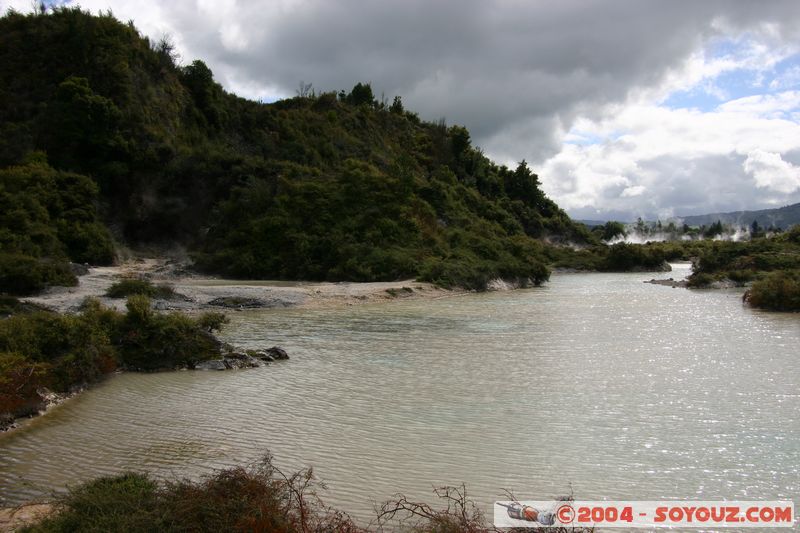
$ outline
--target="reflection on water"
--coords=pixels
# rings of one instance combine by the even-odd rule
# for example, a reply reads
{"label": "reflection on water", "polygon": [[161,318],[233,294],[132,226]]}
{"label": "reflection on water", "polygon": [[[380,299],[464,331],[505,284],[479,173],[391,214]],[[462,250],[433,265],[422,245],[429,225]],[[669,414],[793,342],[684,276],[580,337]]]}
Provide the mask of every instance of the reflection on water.
{"label": "reflection on water", "polygon": [[233,314],[225,335],[237,344],[253,347],[280,344],[294,357],[290,361],[255,370],[120,375],[29,424],[25,429],[0,437],[0,506],[20,502],[82,479],[127,469],[148,470],[169,478],[199,475],[216,467],[253,462],[269,449],[287,470],[311,464],[329,487],[325,500],[362,518],[369,517],[374,503],[401,491],[413,498],[429,499],[432,486],[465,482],[472,496],[487,506],[507,488],[522,498],[541,499],[572,491],[581,499],[790,499],[800,492],[800,368],[797,364],[800,316],[752,311],[742,306],[740,291],[691,291],[641,283],[652,274],[556,274],[546,288],[325,310],[256,310]]}

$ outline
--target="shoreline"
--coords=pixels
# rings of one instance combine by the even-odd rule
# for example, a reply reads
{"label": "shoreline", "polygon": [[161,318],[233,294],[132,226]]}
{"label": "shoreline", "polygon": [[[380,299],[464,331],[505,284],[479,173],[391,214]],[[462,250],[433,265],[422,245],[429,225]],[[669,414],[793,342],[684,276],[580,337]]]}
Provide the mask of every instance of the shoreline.
{"label": "shoreline", "polygon": [[[175,290],[176,296],[171,299],[152,299],[153,309],[162,312],[180,312],[191,315],[208,311],[228,313],[246,310],[298,308],[303,309],[336,308],[372,303],[387,303],[400,300],[433,299],[468,294],[466,289],[447,290],[429,283],[406,280],[387,282],[300,282],[232,280],[196,275],[186,271],[183,264],[164,257],[131,259],[110,267],[87,267],[76,287],[53,287],[36,296],[20,298],[23,302],[33,303],[60,314],[78,313],[86,298],[95,297],[105,306],[125,313],[127,298],[112,298],[105,296],[106,290],[118,280],[132,277],[146,279],[156,285],[167,284]],[[91,385],[61,395],[45,390],[39,391],[41,406],[37,411],[17,417],[2,424],[0,435],[7,435],[25,427],[28,421],[46,415],[53,408],[77,396]],[[246,361],[233,361],[235,357],[208,361],[197,370],[217,370],[261,365]],[[251,359],[242,354],[237,354],[240,359]],[[237,364],[227,364],[228,359]],[[221,362],[224,366],[211,364]]]}
{"label": "shoreline", "polygon": [[15,531],[19,529],[30,525],[50,515],[54,510],[54,504],[45,502],[30,502],[13,507],[5,508],[0,508],[0,531]]}
{"label": "shoreline", "polygon": [[134,277],[147,279],[156,285],[163,284],[171,286],[177,294],[173,299],[153,299],[154,309],[161,311],[181,311],[189,313],[213,310],[226,312],[245,309],[316,308],[342,307],[379,302],[389,302],[404,299],[433,299],[467,293],[465,289],[443,289],[432,284],[411,279],[386,282],[303,282],[240,280],[232,280],[187,273],[182,264],[163,258],[145,258],[126,261],[118,265],[106,267],[89,267],[86,274],[79,276],[77,287],[53,287],[36,296],[20,298],[21,301],[37,304],[60,313],[76,313],[86,297],[95,297],[105,306],[124,312],[126,299],[105,297],[106,290],[119,279]]}

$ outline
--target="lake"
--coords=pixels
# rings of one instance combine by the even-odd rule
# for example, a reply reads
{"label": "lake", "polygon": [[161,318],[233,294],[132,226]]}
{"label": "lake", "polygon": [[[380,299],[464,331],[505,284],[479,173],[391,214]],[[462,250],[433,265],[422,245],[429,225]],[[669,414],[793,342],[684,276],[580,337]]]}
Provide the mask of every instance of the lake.
{"label": "lake", "polygon": [[255,462],[269,450],[282,470],[311,466],[328,487],[322,498],[365,522],[373,515],[373,506],[400,491],[413,499],[432,500],[432,486],[466,484],[469,493],[485,510],[508,489],[521,499],[545,499],[572,492],[577,499],[734,499],[792,499],[800,490],[800,315],[759,312],[741,305],[741,290],[693,291],[641,283],[653,277],[684,277],[689,266],[678,265],[668,274],[557,274],[542,288],[329,309],[254,310],[235,313],[223,336],[234,344],[250,347],[284,346],[293,359],[258,369],[223,372],[182,372],[118,375],[0,439],[0,507],[46,496],[70,483],[128,469],[150,471],[163,478],[195,477],[221,467]]}

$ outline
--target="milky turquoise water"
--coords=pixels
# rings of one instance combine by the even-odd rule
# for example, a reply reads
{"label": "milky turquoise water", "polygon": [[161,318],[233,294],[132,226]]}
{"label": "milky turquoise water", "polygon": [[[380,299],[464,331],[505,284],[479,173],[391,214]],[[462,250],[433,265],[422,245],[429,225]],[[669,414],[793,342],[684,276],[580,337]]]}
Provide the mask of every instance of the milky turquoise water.
{"label": "milky turquoise water", "polygon": [[[311,466],[328,485],[323,499],[367,521],[375,504],[401,491],[411,498],[430,500],[432,486],[466,483],[470,495],[486,509],[509,488],[521,499],[543,499],[571,492],[579,499],[793,499],[800,491],[800,315],[757,312],[741,305],[741,291],[692,291],[641,283],[653,274],[561,274],[538,289],[321,310],[263,310],[235,313],[225,333],[227,340],[246,347],[283,346],[293,359],[266,368],[225,372],[185,372],[119,375],[0,439],[0,506],[44,496],[76,481],[127,469],[146,470],[167,478],[199,476],[216,468],[253,462],[269,450],[283,469]],[[686,267],[660,277],[685,275]]]}

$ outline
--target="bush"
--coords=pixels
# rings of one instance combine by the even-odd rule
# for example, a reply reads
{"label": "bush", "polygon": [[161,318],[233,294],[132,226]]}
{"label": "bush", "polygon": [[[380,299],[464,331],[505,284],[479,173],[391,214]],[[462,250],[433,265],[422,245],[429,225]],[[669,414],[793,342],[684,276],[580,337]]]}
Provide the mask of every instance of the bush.
{"label": "bush", "polygon": [[[317,492],[323,486],[308,468],[288,475],[273,466],[271,456],[267,455],[260,463],[249,468],[233,468],[219,471],[196,482],[186,480],[169,483],[158,483],[147,474],[127,473],[112,477],[103,477],[74,488],[57,502],[55,513],[24,530],[33,533],[79,531],[115,532],[140,531],[187,532],[225,532],[316,533],[367,533],[368,529],[358,527],[348,515],[325,505]],[[395,530],[424,533],[497,533],[474,502],[468,498],[466,488],[462,486],[434,488],[434,494],[442,504],[441,510],[427,503],[417,503],[400,494],[377,510],[375,531]],[[555,527],[547,530],[556,533],[589,533],[592,529]]]}
{"label": "bush", "polygon": [[11,413],[14,417],[28,413],[23,407],[39,405],[38,388],[45,387],[60,392],[68,392],[73,388],[95,382],[122,365],[132,369],[146,370],[169,369],[179,366],[192,366],[195,362],[222,356],[222,344],[210,333],[227,322],[223,314],[209,313],[197,319],[181,314],[158,314],[152,311],[149,297],[133,294],[128,300],[125,314],[104,307],[95,299],[86,300],[79,314],[65,315],[43,311],[16,313],[0,322],[0,415]]}
{"label": "bush", "polygon": [[113,298],[124,298],[133,295],[141,295],[161,299],[170,299],[175,298],[176,294],[173,288],[167,285],[161,285],[155,286],[148,280],[133,278],[128,278],[116,282],[107,289],[106,296]]}
{"label": "bush", "polygon": [[25,296],[37,293],[51,285],[74,286],[78,284],[78,280],[66,262],[42,260],[22,254],[6,253],[0,253],[0,292],[18,296]]}
{"label": "bush", "polygon": [[361,532],[345,514],[325,507],[315,491],[319,485],[309,469],[288,476],[283,475],[272,464],[269,456],[251,469],[235,468],[221,471],[198,482],[184,481],[160,484],[146,474],[128,473],[112,477],[103,477],[74,488],[58,502],[56,514],[26,529],[31,532],[89,531],[105,532],[154,531],[172,532],[267,531],[276,533],[303,532]]}
{"label": "bush", "polygon": [[800,311],[800,271],[782,271],[771,273],[764,278],[755,282],[750,290],[745,294],[745,298],[752,306],[777,311]]}
{"label": "bush", "polygon": [[21,314],[47,310],[45,307],[37,304],[26,302],[22,302],[15,297],[0,295],[0,318],[4,318],[14,314]]}
{"label": "bush", "polygon": [[619,271],[623,272],[635,270],[642,270],[659,269],[663,264],[665,260],[664,254],[660,248],[651,247],[644,245],[640,245],[624,243],[619,243],[610,247],[606,259],[602,265],[601,269],[607,271]]}
{"label": "bush", "polygon": [[153,370],[192,366],[195,362],[218,357],[221,353],[221,343],[195,320],[185,314],[158,314],[151,311],[149,298],[142,295],[132,295],[127,302],[127,313],[121,322],[118,334],[118,348],[121,361],[125,366],[139,370]]}
{"label": "bush", "polygon": [[223,313],[215,312],[205,312],[197,320],[198,326],[204,330],[210,333],[221,329],[224,325],[229,323],[230,319]]}
{"label": "bush", "polygon": [[701,273],[693,273],[688,279],[687,286],[694,288],[706,288],[710,286],[715,280],[715,278],[709,274]]}

